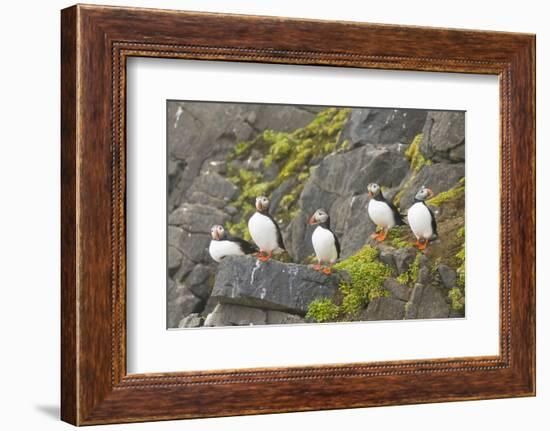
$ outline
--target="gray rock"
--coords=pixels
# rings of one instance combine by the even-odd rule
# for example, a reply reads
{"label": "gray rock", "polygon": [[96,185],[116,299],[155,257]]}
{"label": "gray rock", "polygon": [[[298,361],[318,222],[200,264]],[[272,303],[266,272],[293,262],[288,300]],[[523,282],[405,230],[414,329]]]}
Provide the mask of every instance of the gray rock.
{"label": "gray rock", "polygon": [[178,269],[176,269],[174,273],[170,274],[173,279],[177,281],[183,282],[186,277],[191,271],[195,267],[196,263],[189,259],[186,255],[182,253],[181,263]]}
{"label": "gray rock", "polygon": [[309,305],[314,299],[333,298],[338,288],[340,277],[336,274],[327,276],[303,265],[287,264],[273,260],[263,263],[252,257],[233,257],[224,259],[219,265],[211,298],[217,298],[220,303],[230,303],[272,310],[284,311],[292,314],[305,315]]}
{"label": "gray rock", "polygon": [[389,248],[382,248],[380,249],[379,260],[381,261],[385,264],[392,267],[395,267],[395,263],[394,259],[393,250]]}
{"label": "gray rock", "polygon": [[305,126],[313,120],[317,114],[326,108],[315,106],[310,106],[288,105],[284,106],[270,105],[257,105],[258,109],[253,110],[255,117],[252,123],[255,129],[262,131],[266,129],[270,129],[280,131],[291,131]]}
{"label": "gray rock", "polygon": [[195,178],[187,194],[189,196],[196,192],[203,193],[227,202],[233,198],[238,191],[238,188],[228,180],[217,173],[208,171]]}
{"label": "gray rock", "polygon": [[170,275],[173,275],[180,267],[182,262],[183,254],[177,249],[175,247],[169,246],[168,249],[168,268]]}
{"label": "gray rock", "polygon": [[219,303],[207,317],[204,322],[204,326],[224,326],[263,325],[267,323],[267,315],[265,311],[255,308],[233,304]]}
{"label": "gray rock", "polygon": [[219,209],[224,207],[227,203],[227,201],[223,199],[215,197],[199,191],[193,191],[187,198],[188,203],[195,203],[207,206],[211,206]]}
{"label": "gray rock", "polygon": [[271,194],[270,199],[270,211],[273,215],[277,211],[280,202],[282,198],[292,190],[295,184],[293,179],[288,179],[283,181],[281,185],[274,190]]}
{"label": "gray rock", "polygon": [[168,228],[168,232],[167,237],[168,245],[172,247],[179,248],[180,246],[181,240],[184,234],[184,230],[176,226],[170,226],[169,224]]}
{"label": "gray rock", "polygon": [[368,202],[368,198],[367,194],[356,195],[351,197],[348,205],[349,209],[349,213],[346,217],[345,226],[340,238],[342,253],[342,259],[352,255],[362,248],[368,240],[370,236],[375,230],[376,226],[368,216],[366,206]]}
{"label": "gray rock", "polygon": [[218,209],[206,205],[185,203],[181,206],[170,213],[168,220],[169,225],[177,226],[183,229],[189,233],[199,233],[210,234],[210,228],[215,224],[223,224],[228,221],[229,217],[228,215]]}
{"label": "gray rock", "polygon": [[376,182],[387,188],[398,186],[409,171],[409,163],[403,154],[389,149],[370,146],[365,146],[344,153],[334,154],[325,157],[311,176],[311,180],[325,191],[341,195],[351,195],[365,193],[368,183]]}
{"label": "gray rock", "polygon": [[234,206],[230,205],[225,207],[224,206],[224,211],[228,214],[232,216],[237,215],[238,213],[238,209]]}
{"label": "gray rock", "polygon": [[427,117],[426,123],[423,129],[423,137],[420,148],[422,153],[429,158],[438,161],[448,160],[453,161],[464,161],[465,125],[465,116],[464,112],[430,112]]}
{"label": "gray rock", "polygon": [[460,310],[456,310],[452,309],[451,310],[449,317],[452,318],[464,318],[465,316],[465,309]]}
{"label": "gray rock", "polygon": [[465,176],[464,163],[434,163],[436,164],[423,166],[419,172],[414,177],[411,181],[405,180],[406,185],[400,200],[400,208],[403,210],[407,209],[413,204],[415,195],[422,186],[430,187],[435,194],[449,190],[457,184],[459,180]]}
{"label": "gray rock", "polygon": [[417,254],[417,250],[412,247],[408,247],[404,248],[399,248],[394,251],[393,254],[395,266],[398,274],[401,274],[407,271],[412,263],[413,263],[415,259]]}
{"label": "gray rock", "polygon": [[421,132],[426,120],[427,111],[419,110],[393,109],[395,110],[370,108],[372,109],[354,109],[351,113],[349,118],[341,134],[341,140],[347,140],[352,148],[353,147],[370,144],[375,145],[388,145],[398,143],[409,144],[417,134]]}
{"label": "gray rock", "polygon": [[416,282],[423,284],[429,284],[432,280],[430,264],[430,261],[426,255],[422,254],[419,260],[419,267],[418,274]]}
{"label": "gray rock", "polygon": [[401,284],[394,278],[389,278],[384,282],[383,289],[389,292],[393,298],[398,299],[402,301],[408,301],[410,297],[411,293],[411,289],[407,286]]}
{"label": "gray rock", "polygon": [[[320,108],[293,106],[249,104],[226,104],[202,102],[169,102],[168,107],[168,125],[167,130],[170,167],[168,206],[169,211],[180,205],[192,182],[202,169],[224,173],[218,169],[212,169],[210,161],[225,160],[238,142],[252,139],[260,132],[266,129],[288,131],[305,126],[311,122]],[[178,169],[175,165],[181,164]]]}
{"label": "gray rock", "polygon": [[404,318],[405,314],[405,302],[391,297],[381,297],[373,300],[369,303],[365,315],[365,320],[371,321],[386,320],[400,320]]}
{"label": "gray rock", "polygon": [[204,322],[204,319],[197,313],[193,313],[181,319],[181,320],[178,325],[178,328],[194,328],[202,326]]}
{"label": "gray rock", "polygon": [[305,323],[305,319],[300,316],[279,311],[275,310],[267,310],[267,324],[298,324]]}
{"label": "gray rock", "polygon": [[437,269],[443,284],[446,288],[450,289],[456,286],[457,275],[455,270],[444,264],[440,264]]}
{"label": "gray rock", "polygon": [[221,175],[226,175],[227,171],[227,161],[225,160],[206,160],[203,164],[201,174],[209,172],[214,172]]}
{"label": "gray rock", "polygon": [[178,327],[179,323],[183,317],[185,317],[192,313],[199,312],[203,303],[203,301],[192,294],[192,292],[184,285],[177,283],[169,282],[167,292],[167,324],[168,328],[173,328]]}
{"label": "gray rock", "polygon": [[208,251],[209,244],[211,239],[209,235],[197,233],[191,233],[185,232],[180,241],[178,248],[187,258],[196,263],[201,262],[211,263],[212,261]]}
{"label": "gray rock", "polygon": [[193,294],[198,297],[204,299],[208,299],[212,288],[210,281],[210,277],[213,271],[210,267],[202,264],[197,264],[193,269],[187,277],[185,281],[186,285],[188,285]]}
{"label": "gray rock", "polygon": [[410,319],[423,319],[446,318],[450,317],[450,307],[445,294],[441,289],[434,286],[428,286],[418,283],[414,286],[410,301],[407,305],[405,318]]}

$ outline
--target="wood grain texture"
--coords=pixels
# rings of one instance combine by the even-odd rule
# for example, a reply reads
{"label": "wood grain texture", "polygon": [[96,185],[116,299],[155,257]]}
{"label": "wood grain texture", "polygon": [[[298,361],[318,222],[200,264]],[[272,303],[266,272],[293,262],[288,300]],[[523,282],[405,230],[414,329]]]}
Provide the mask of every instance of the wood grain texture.
{"label": "wood grain texture", "polygon": [[[62,419],[75,425],[357,407],[534,395],[535,388],[535,190],[534,94],[535,39],[533,35],[322,21],[93,6],[76,6],[62,11],[62,409]],[[371,68],[493,74],[500,76],[501,134],[501,211],[500,354],[496,357],[443,358],[430,360],[257,369],[126,375],[125,324],[126,270],[125,251],[126,58],[133,56]],[[530,216],[519,220],[519,213]]]}

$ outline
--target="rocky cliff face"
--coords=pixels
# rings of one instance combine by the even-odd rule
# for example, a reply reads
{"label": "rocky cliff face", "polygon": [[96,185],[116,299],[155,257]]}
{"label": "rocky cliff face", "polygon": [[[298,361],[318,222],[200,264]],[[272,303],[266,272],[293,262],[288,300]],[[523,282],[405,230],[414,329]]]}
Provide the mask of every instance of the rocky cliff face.
{"label": "rocky cliff face", "polygon": [[[375,320],[464,316],[464,114],[455,112],[430,112],[419,110],[370,109],[330,109],[282,106],[173,102],[168,109],[169,142],[168,327],[232,324],[258,324],[313,321],[323,321],[326,314],[333,320]],[[305,221],[319,206],[329,210],[333,229],[340,238],[343,260],[340,275],[329,278],[302,265],[274,262],[258,266],[253,258],[235,259],[216,265],[207,254],[211,224],[223,224],[235,234],[247,237],[246,222],[253,208],[253,198],[260,193],[270,196],[274,215],[282,227],[284,239],[293,262],[309,263],[312,255],[311,229]],[[414,240],[407,227],[396,229],[383,245],[373,244],[369,238],[375,227],[366,214],[366,184],[376,181],[385,187],[384,193],[406,212],[421,185],[429,186],[437,194],[431,203],[439,223],[440,238],[422,254],[409,247]],[[367,256],[379,275],[368,288],[353,283],[354,259],[356,255]],[[301,305],[288,303],[294,294]],[[287,290],[294,285],[292,295]]]}

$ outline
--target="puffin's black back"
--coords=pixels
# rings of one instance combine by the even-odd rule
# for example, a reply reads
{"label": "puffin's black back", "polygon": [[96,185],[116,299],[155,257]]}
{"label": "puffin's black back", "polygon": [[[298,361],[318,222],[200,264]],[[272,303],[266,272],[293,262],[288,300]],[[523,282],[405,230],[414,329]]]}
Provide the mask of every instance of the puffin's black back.
{"label": "puffin's black back", "polygon": [[237,243],[245,254],[252,254],[258,252],[258,248],[253,244],[241,238],[227,235],[225,239],[226,240]]}
{"label": "puffin's black back", "polygon": [[277,223],[268,211],[261,213],[264,215],[268,217],[273,223],[275,225],[277,237],[277,241],[278,245],[282,250],[286,251],[286,249],[284,245],[282,234],[279,227]]}
{"label": "puffin's black back", "polygon": [[397,226],[404,225],[406,224],[402,215],[397,208],[392,202],[387,200],[384,196],[381,191],[378,195],[374,196],[374,199],[380,201],[384,202],[389,206],[393,213],[395,222]]}
{"label": "puffin's black back", "polygon": [[431,216],[431,223],[434,236],[438,236],[437,229],[437,225],[435,215],[431,208],[424,202],[423,202],[426,207],[428,210]]}

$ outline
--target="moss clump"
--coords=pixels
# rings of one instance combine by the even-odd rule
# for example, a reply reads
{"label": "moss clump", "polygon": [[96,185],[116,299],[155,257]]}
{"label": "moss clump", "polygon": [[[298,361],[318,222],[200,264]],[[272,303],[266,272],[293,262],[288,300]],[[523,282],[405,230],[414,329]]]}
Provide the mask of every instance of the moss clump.
{"label": "moss clump", "polygon": [[423,166],[432,164],[432,161],[424,157],[420,149],[420,145],[422,141],[423,134],[421,133],[415,136],[415,137],[405,152],[405,155],[411,164],[411,170],[414,172],[418,172]]}
{"label": "moss clump", "polygon": [[[311,123],[304,127],[291,132],[278,132],[271,130],[266,130],[251,141],[238,143],[230,156],[229,160],[244,160],[250,156],[254,150],[265,156],[262,161],[265,168],[276,162],[280,168],[277,178],[265,182],[263,173],[256,170],[239,169],[237,173],[230,169],[228,177],[241,191],[236,199],[230,203],[238,209],[241,215],[241,220],[246,220],[254,211],[254,199],[260,195],[268,195],[285,181],[291,181],[291,190],[281,201],[274,216],[279,223],[283,226],[296,216],[299,210],[296,203],[311,172],[310,165],[328,154],[346,147],[346,142],[340,143],[340,134],[351,110],[346,108],[329,108],[319,113]],[[227,229],[234,235],[248,236],[246,223],[242,222],[232,224],[228,223]]]}
{"label": "moss clump", "polygon": [[450,189],[446,191],[440,193],[427,201],[427,204],[437,206],[439,206],[446,202],[454,199],[461,196],[465,193],[465,182],[463,177],[457,184],[457,185]]}
{"label": "moss clump", "polygon": [[340,290],[343,295],[341,308],[344,315],[350,318],[357,314],[358,311],[374,299],[388,294],[382,288],[384,281],[391,276],[392,270],[386,265],[377,259],[379,252],[374,248],[367,245],[356,254],[342,261],[335,265],[335,269],[345,271],[350,275],[350,282],[343,282],[340,286]]}
{"label": "moss clump", "polygon": [[408,226],[396,226],[389,231],[388,236],[389,243],[396,248],[404,248],[412,246],[410,242],[407,238],[408,236]]}
{"label": "moss clump", "polygon": [[465,247],[463,244],[463,246],[460,250],[456,255],[456,257],[459,261],[460,263],[457,269],[457,285],[460,287],[464,288],[465,286]]}
{"label": "moss clump", "polygon": [[414,283],[417,280],[420,266],[421,253],[417,253],[414,261],[410,265],[407,271],[406,271],[397,277],[397,281],[402,284],[406,285]]}
{"label": "moss clump", "polygon": [[327,322],[335,321],[339,316],[340,310],[339,306],[335,304],[329,299],[319,299],[314,301],[309,304],[308,311],[306,315],[307,318],[311,318],[320,323]]}
{"label": "moss clump", "polygon": [[448,295],[451,302],[451,305],[452,309],[456,311],[460,311],[464,310],[465,305],[465,301],[464,292],[462,288],[456,287],[451,289],[450,290]]}
{"label": "moss clump", "polygon": [[341,282],[339,288],[339,296],[336,302],[328,299],[316,300],[309,305],[307,316],[313,318],[319,322],[352,320],[373,299],[384,296],[388,296],[388,292],[382,289],[385,280],[391,276],[392,270],[378,259],[379,250],[367,245],[356,254],[336,264],[334,268],[341,271],[347,271],[350,280]]}

